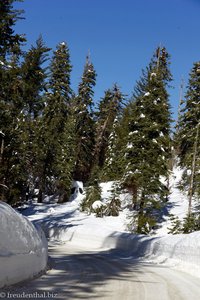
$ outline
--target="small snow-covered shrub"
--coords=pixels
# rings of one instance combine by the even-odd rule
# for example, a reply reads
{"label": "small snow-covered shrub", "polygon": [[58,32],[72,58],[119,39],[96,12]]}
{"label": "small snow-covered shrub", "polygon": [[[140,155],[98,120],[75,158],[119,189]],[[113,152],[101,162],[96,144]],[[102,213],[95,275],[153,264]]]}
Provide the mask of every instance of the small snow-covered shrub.
{"label": "small snow-covered shrub", "polygon": [[108,216],[118,216],[121,208],[121,202],[120,198],[121,188],[120,183],[117,181],[112,185],[111,194],[106,204],[107,204],[107,206],[104,212],[105,215]]}
{"label": "small snow-covered shrub", "polygon": [[106,205],[106,204],[99,200],[95,201],[92,205],[92,207],[91,211],[95,213],[97,217],[103,217]]}
{"label": "small snow-covered shrub", "polygon": [[200,231],[200,214],[196,212],[197,213],[191,213],[191,214],[186,216],[182,221],[176,216],[176,218],[173,214],[170,219],[171,219],[171,226],[169,229],[168,227],[169,233],[176,234],[184,233],[185,234],[191,233],[195,231]]}
{"label": "small snow-covered shrub", "polygon": [[92,205],[95,201],[99,201],[101,198],[101,189],[98,184],[96,184],[91,186],[90,186],[86,188],[86,196],[83,200],[80,206],[81,210],[90,213],[92,212]]}
{"label": "small snow-covered shrub", "polygon": [[180,234],[182,231],[182,223],[178,217],[179,216],[175,216],[172,214],[170,215],[171,227],[168,228],[169,232],[167,233],[172,234]]}
{"label": "small snow-covered shrub", "polygon": [[193,212],[195,213],[191,213],[191,214],[186,216],[183,220],[183,233],[191,233],[195,231],[199,231],[200,229],[200,213],[198,212]]}
{"label": "small snow-covered shrub", "polygon": [[136,231],[137,233],[146,234],[150,234],[152,230],[156,225],[157,224],[156,219],[153,215],[150,215],[146,213],[145,214],[138,216],[137,230]]}
{"label": "small snow-covered shrub", "polygon": [[121,208],[121,202],[119,198],[117,197],[112,198],[107,204],[107,208],[106,206],[104,213],[106,216],[118,216],[119,214],[119,212]]}

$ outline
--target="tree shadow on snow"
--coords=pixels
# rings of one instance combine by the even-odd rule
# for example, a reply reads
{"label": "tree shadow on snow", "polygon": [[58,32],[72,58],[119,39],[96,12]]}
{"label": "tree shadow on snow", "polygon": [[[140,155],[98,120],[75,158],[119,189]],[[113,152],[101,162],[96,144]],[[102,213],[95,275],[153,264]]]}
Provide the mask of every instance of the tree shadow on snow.
{"label": "tree shadow on snow", "polygon": [[[71,243],[48,249],[51,257],[51,270],[41,277],[25,284],[18,285],[14,288],[10,289],[17,293],[27,292],[30,293],[36,292],[38,293],[47,292],[51,293],[51,298],[47,294],[45,299],[52,299],[52,293],[57,295],[53,299],[112,299],[116,294],[116,289],[120,291],[120,285],[125,286],[137,284],[151,283],[156,285],[158,282],[141,278],[148,271],[143,269],[143,268],[149,265],[137,259],[135,255],[137,251],[133,251],[133,255],[130,256],[131,252],[123,248],[121,243],[125,236],[119,236],[119,238],[116,242],[116,249],[105,250],[99,251],[101,250],[92,251],[76,249],[75,244],[71,249]],[[106,239],[104,245],[108,244]],[[90,241],[83,241],[87,244]],[[111,236],[107,238],[113,238],[112,234]],[[112,284],[115,280],[115,285]]]}

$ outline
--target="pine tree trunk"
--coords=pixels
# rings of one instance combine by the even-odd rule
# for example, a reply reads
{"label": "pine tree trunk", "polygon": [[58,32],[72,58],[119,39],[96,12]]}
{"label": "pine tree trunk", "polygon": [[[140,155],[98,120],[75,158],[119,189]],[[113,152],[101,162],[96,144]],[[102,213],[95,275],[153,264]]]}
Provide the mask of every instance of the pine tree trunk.
{"label": "pine tree trunk", "polygon": [[182,77],[180,87],[179,99],[178,110],[178,114],[175,129],[176,127],[176,133],[180,132],[179,131],[179,126],[181,115],[181,103],[183,100],[183,95],[184,81]]}
{"label": "pine tree trunk", "polygon": [[196,138],[195,136],[194,150],[192,164],[191,176],[190,181],[190,185],[188,194],[189,198],[188,209],[188,213],[189,217],[191,215],[192,203],[192,199],[194,187],[194,181],[195,171],[196,163],[197,149],[199,133],[199,129],[200,123],[198,123],[197,127]]}
{"label": "pine tree trunk", "polygon": [[40,181],[39,186],[38,199],[38,203],[42,203],[44,198],[45,186],[45,182],[44,178],[41,178]]}
{"label": "pine tree trunk", "polygon": [[143,190],[142,192],[141,199],[140,201],[138,215],[137,233],[142,233],[143,222],[144,214],[145,198],[145,194]]}
{"label": "pine tree trunk", "polygon": [[0,155],[0,164],[2,161],[4,148],[4,137],[2,136],[1,146]]}
{"label": "pine tree trunk", "polygon": [[102,128],[101,126],[101,130],[98,136],[95,147],[93,156],[94,158],[93,165],[93,169],[96,165],[98,166],[103,165],[104,162],[100,162],[100,154],[102,150],[103,140],[104,135],[105,131],[106,128],[109,120],[109,115],[104,122]]}
{"label": "pine tree trunk", "polygon": [[39,189],[38,196],[38,203],[42,203],[43,201],[43,194],[42,189]]}

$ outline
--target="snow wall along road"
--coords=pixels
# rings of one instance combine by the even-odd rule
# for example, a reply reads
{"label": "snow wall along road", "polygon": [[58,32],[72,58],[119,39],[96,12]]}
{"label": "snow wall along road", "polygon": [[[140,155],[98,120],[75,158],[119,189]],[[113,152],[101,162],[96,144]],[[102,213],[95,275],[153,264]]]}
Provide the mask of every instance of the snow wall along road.
{"label": "snow wall along road", "polygon": [[[192,275],[200,277],[200,231],[187,234],[183,234],[160,236],[153,236],[137,235],[125,232],[110,231],[101,225],[92,223],[92,226],[84,225],[68,228],[67,231],[59,229],[60,233],[59,235],[57,230],[56,234],[51,236],[50,240],[58,239],[64,241],[69,241],[77,245],[84,245],[85,243],[89,244],[91,248],[108,249],[114,248],[125,252],[134,257],[139,257],[153,263],[163,264],[188,273]],[[47,232],[49,228],[45,228]]]}
{"label": "snow wall along road", "polygon": [[42,271],[46,269],[48,256],[48,247],[46,239],[41,229],[37,228],[26,218],[21,215],[12,208],[7,204],[0,201],[0,287],[7,286],[33,277],[38,274]]}

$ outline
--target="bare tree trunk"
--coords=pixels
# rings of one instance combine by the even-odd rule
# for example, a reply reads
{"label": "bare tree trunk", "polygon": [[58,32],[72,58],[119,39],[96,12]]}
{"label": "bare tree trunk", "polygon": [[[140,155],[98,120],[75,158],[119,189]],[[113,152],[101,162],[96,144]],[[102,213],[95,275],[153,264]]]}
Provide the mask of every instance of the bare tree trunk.
{"label": "bare tree trunk", "polygon": [[108,116],[104,122],[102,128],[101,126],[101,131],[97,139],[96,144],[94,151],[94,155],[93,153],[94,159],[93,164],[94,166],[96,162],[99,166],[99,161],[101,148],[102,144],[103,138],[104,133],[109,120],[109,114]]}
{"label": "bare tree trunk", "polygon": [[197,128],[196,135],[194,145],[194,150],[192,164],[191,176],[190,181],[190,185],[188,194],[189,198],[188,209],[188,213],[189,217],[191,215],[192,201],[193,192],[194,184],[194,180],[196,164],[197,149],[199,133],[199,129],[200,123],[197,124]]}
{"label": "bare tree trunk", "polygon": [[2,134],[1,146],[0,153],[0,164],[2,161],[4,148],[4,135]]}
{"label": "bare tree trunk", "polygon": [[181,104],[183,100],[183,94],[184,84],[184,80],[185,79],[181,78],[180,90],[179,95],[179,99],[178,110],[178,114],[175,129],[176,127],[176,133],[180,132],[179,131],[179,122],[181,115]]}
{"label": "bare tree trunk", "polygon": [[145,198],[145,193],[143,190],[142,193],[139,205],[138,217],[137,232],[138,233],[142,233],[142,228],[144,224],[143,225],[144,221],[144,214]]}

